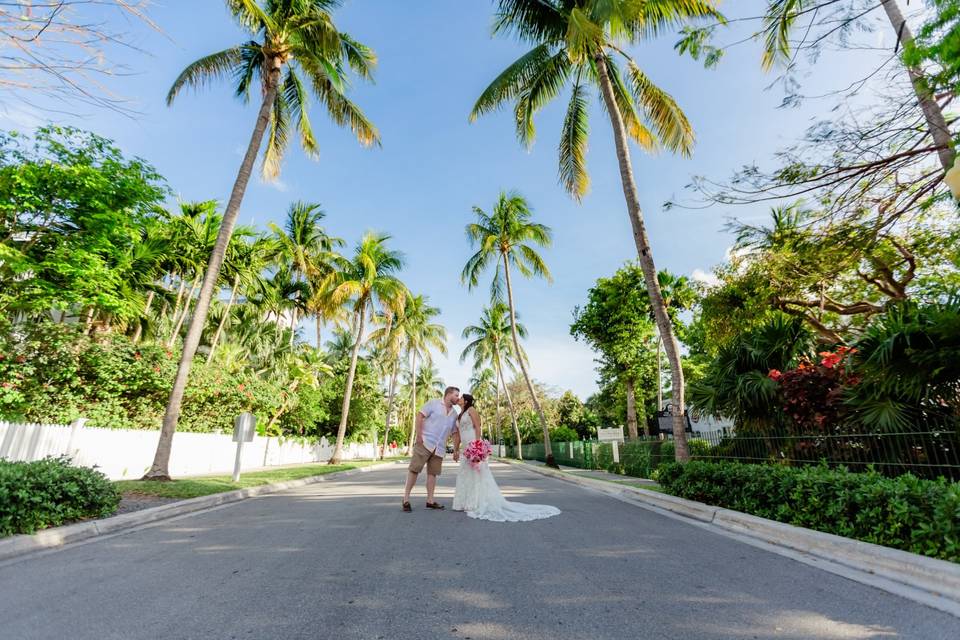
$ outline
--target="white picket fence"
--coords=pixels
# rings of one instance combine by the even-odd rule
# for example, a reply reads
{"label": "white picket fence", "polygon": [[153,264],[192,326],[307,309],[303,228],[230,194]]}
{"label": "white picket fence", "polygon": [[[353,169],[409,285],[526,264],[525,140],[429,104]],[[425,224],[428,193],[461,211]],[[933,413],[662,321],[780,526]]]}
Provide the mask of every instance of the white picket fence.
{"label": "white picket fence", "polygon": [[[95,467],[112,479],[133,479],[141,477],[151,465],[159,437],[159,431],[110,429],[85,426],[81,419],[70,425],[0,422],[0,458],[17,461],[38,460],[48,456],[69,455],[77,465]],[[170,472],[174,477],[212,473],[228,473],[232,471],[237,447],[230,434],[175,433],[170,462]],[[243,444],[242,469],[327,461],[332,455],[334,446],[324,438],[317,444],[307,445],[290,440],[256,436],[252,442]],[[377,451],[376,444],[345,444],[342,454],[343,460],[375,458]]]}

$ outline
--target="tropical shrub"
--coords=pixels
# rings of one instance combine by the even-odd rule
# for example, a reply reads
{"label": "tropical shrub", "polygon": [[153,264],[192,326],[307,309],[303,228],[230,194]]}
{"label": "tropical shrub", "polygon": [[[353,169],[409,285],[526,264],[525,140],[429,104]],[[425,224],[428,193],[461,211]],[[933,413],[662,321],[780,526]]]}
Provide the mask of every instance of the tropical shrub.
{"label": "tropical shrub", "polygon": [[561,424],[560,426],[552,428],[550,431],[550,438],[552,442],[575,442],[580,440],[578,432],[570,427]]}
{"label": "tropical shrub", "polygon": [[890,478],[873,471],[854,473],[842,468],[829,468],[822,466],[796,467],[693,461],[685,465],[665,464],[658,470],[658,479],[662,488],[673,495],[786,523],[960,563],[960,484],[941,479],[928,481],[908,474]]}
{"label": "tropical shrub", "polygon": [[30,462],[13,462],[0,459],[0,537],[16,534],[31,534],[40,529],[64,524],[75,520],[110,516],[116,509],[120,500],[120,493],[102,473],[90,468],[71,466],[69,458],[62,457]]}

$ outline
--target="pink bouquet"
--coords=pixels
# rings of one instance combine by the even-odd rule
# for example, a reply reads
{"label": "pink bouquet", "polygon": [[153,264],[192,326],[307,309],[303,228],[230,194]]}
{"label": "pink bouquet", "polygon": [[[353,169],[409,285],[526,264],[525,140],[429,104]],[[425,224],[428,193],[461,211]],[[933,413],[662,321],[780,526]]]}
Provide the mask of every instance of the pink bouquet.
{"label": "pink bouquet", "polygon": [[492,446],[487,440],[474,440],[467,445],[463,452],[464,457],[469,461],[474,468],[477,468],[481,463],[487,459],[492,452]]}

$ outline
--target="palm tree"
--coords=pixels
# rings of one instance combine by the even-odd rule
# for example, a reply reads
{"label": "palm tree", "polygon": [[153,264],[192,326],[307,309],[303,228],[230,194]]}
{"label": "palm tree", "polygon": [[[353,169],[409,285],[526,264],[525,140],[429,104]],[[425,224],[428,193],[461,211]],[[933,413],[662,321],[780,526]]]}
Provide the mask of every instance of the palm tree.
{"label": "palm tree", "polygon": [[[323,312],[322,307],[316,304],[329,278],[335,270],[336,250],[344,244],[342,239],[329,236],[320,224],[326,214],[320,209],[320,205],[301,202],[295,202],[289,208],[286,221],[283,228],[271,223],[270,227],[276,240],[279,254],[290,266],[297,279],[309,285],[309,295],[305,303],[306,308],[315,315],[319,335],[319,329]],[[295,313],[291,320],[295,327],[299,319]],[[320,347],[319,336],[316,348]]]}
{"label": "palm tree", "polygon": [[501,385],[506,398],[512,424],[517,441],[518,456],[522,459],[521,438],[511,394],[507,386],[504,366],[514,371],[514,361],[521,361],[526,358],[517,341],[511,341],[512,337],[518,335],[525,338],[527,334],[526,328],[517,321],[517,314],[511,314],[509,308],[501,302],[495,301],[488,307],[484,308],[478,325],[469,325],[463,330],[462,337],[469,341],[460,356],[461,363],[472,356],[474,360],[474,369],[488,364],[493,368],[497,386],[497,404],[499,409],[499,389]]}
{"label": "palm tree", "polygon": [[[558,94],[569,81],[573,88],[563,124],[559,149],[559,175],[564,188],[579,201],[586,193],[590,184],[586,164],[588,133],[588,84],[598,85],[613,131],[621,180],[631,226],[645,281],[670,364],[674,394],[673,428],[677,461],[688,461],[684,414],[684,385],[680,352],[657,280],[657,271],[650,247],[631,161],[629,143],[631,139],[647,151],[662,147],[688,156],[695,140],[689,122],[674,100],[648,78],[623,47],[698,18],[723,19],[710,0],[664,0],[645,2],[598,0],[498,0],[499,10],[494,33],[512,33],[535,47],[503,71],[480,96],[471,113],[471,120],[514,100],[517,135],[522,144],[531,145],[535,137],[534,114]],[[626,63],[626,80],[617,62],[618,58]]]}
{"label": "palm tree", "polygon": [[[681,310],[689,309],[694,303],[697,295],[686,276],[677,276],[665,270],[660,270],[657,275],[658,283],[664,299],[664,303],[673,322],[677,323],[677,313]],[[659,412],[663,409],[662,368],[662,359],[663,343],[658,330],[657,335],[657,408]]]}
{"label": "palm tree", "polygon": [[[499,442],[498,434],[500,427],[499,386],[496,380],[496,376],[492,368],[488,367],[475,368],[469,381],[470,392],[475,398],[477,403],[488,412],[483,421],[487,424],[491,442]],[[489,421],[489,400],[494,399],[494,419]]]}
{"label": "palm tree", "polygon": [[551,280],[551,276],[548,268],[534,246],[549,247],[551,243],[551,230],[546,226],[532,221],[532,211],[526,200],[516,192],[506,193],[501,191],[492,213],[488,214],[478,207],[473,207],[478,221],[467,225],[467,237],[479,250],[468,259],[460,278],[471,288],[478,285],[480,274],[492,264],[496,264],[492,287],[493,299],[500,299],[505,284],[514,352],[530,393],[543,432],[546,464],[556,467],[549,438],[549,428],[535,391],[520,347],[511,277],[511,266],[515,267],[524,277],[536,276]]}
{"label": "palm tree", "polygon": [[362,237],[351,260],[340,259],[341,267],[336,276],[336,282],[331,295],[336,304],[350,304],[356,321],[356,330],[344,396],[335,449],[329,463],[333,465],[339,464],[349,413],[354,379],[359,351],[364,339],[364,331],[368,315],[375,315],[378,311],[388,310],[392,313],[398,313],[403,306],[407,293],[406,287],[395,275],[403,266],[403,255],[387,248],[388,235],[369,232]]}
{"label": "palm tree", "polygon": [[431,321],[440,314],[440,309],[428,304],[428,297],[421,295],[406,297],[403,311],[399,315],[383,314],[378,319],[383,326],[372,333],[370,339],[379,345],[384,351],[389,360],[390,380],[388,387],[388,400],[383,447],[385,453],[395,404],[397,381],[405,353],[423,352],[429,362],[431,349],[436,349],[443,353],[446,353],[446,329],[442,326]]}
{"label": "palm tree", "polygon": [[[256,0],[227,0],[227,6],[242,28],[249,32],[254,39],[202,58],[189,65],[175,81],[166,98],[169,106],[185,87],[199,87],[211,80],[231,77],[236,80],[235,95],[248,101],[251,87],[259,85],[261,100],[258,116],[228,202],[213,251],[210,255],[196,307],[183,347],[176,377],[170,393],[155,457],[145,479],[166,479],[172,442],[192,361],[197,349],[228,242],[234,228],[244,194],[265,134],[269,130],[263,163],[263,175],[272,178],[279,174],[280,162],[289,142],[291,119],[295,119],[302,147],[309,155],[316,156],[318,147],[307,113],[310,92],[325,107],[329,116],[337,125],[350,127],[363,145],[379,144],[379,132],[344,94],[348,68],[364,79],[371,78],[376,59],[370,49],[337,30],[328,11],[335,3],[327,1],[268,0],[264,5]],[[301,76],[308,78],[309,91]]]}
{"label": "palm tree", "polygon": [[210,344],[207,361],[208,365],[213,361],[218,344],[230,319],[233,306],[236,302],[241,287],[250,290],[263,283],[261,275],[275,250],[273,240],[265,238],[255,238],[251,243],[242,237],[239,228],[232,236],[225,259],[224,268],[231,280],[230,294],[229,298]]}
{"label": "palm tree", "polygon": [[443,354],[447,352],[446,342],[447,336],[446,330],[443,326],[431,321],[440,314],[439,308],[429,305],[427,296],[416,296],[411,303],[410,308],[405,310],[403,322],[404,324],[405,350],[410,358],[411,392],[411,426],[407,452],[412,452],[415,439],[415,425],[417,410],[418,365],[421,360],[426,368],[432,369],[432,350],[435,349]]}

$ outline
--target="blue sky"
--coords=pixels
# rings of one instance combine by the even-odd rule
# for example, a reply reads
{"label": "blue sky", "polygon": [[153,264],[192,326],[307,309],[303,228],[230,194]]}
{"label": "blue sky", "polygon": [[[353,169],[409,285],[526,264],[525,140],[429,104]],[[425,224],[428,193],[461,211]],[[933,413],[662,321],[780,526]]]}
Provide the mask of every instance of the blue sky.
{"label": "blue sky", "polygon": [[[598,277],[607,276],[636,254],[624,205],[608,122],[595,99],[588,160],[593,189],[580,205],[568,197],[557,183],[556,148],[565,100],[550,106],[538,118],[538,142],[529,152],[516,142],[509,112],[494,114],[472,124],[466,118],[475,99],[494,76],[525,50],[513,40],[490,38],[493,3],[479,0],[351,0],[335,16],[340,27],[376,50],[380,61],[374,85],[357,84],[351,94],[382,131],[382,149],[362,149],[349,134],[330,125],[316,109],[312,117],[321,147],[320,161],[310,161],[293,148],[275,185],[252,180],[242,207],[241,222],[261,225],[280,220],[292,200],[319,202],[327,212],[328,230],[352,243],[367,229],[387,231],[407,258],[406,281],[414,292],[425,294],[444,311],[441,320],[450,331],[450,357],[437,356],[436,364],[448,382],[466,384],[470,366],[458,364],[461,328],[475,320],[487,299],[487,287],[468,294],[459,282],[459,273],[470,252],[463,231],[474,204],[488,209],[501,189],[518,189],[532,202],[538,219],[555,229],[554,246],[544,254],[556,280],[516,283],[516,303],[530,334],[527,346],[534,377],[561,390],[570,388],[583,397],[595,390],[593,354],[568,336],[572,311]],[[749,43],[732,49],[718,69],[708,70],[674,52],[672,35],[632,51],[648,74],[679,101],[697,130],[698,143],[693,159],[645,155],[634,148],[634,167],[658,267],[688,275],[720,263],[732,241],[722,228],[728,216],[763,217],[764,208],[663,211],[663,202],[680,195],[694,173],[721,178],[745,163],[768,161],[774,151],[798,138],[813,117],[825,115],[830,104],[813,102],[798,109],[780,110],[781,91],[766,88],[774,78],[760,71],[758,46]],[[139,115],[131,119],[106,111],[55,118],[115,139],[126,153],[143,157],[158,167],[181,200],[226,199],[255,117],[255,107],[234,100],[226,84],[183,96],[169,109],[163,96],[180,70],[194,59],[244,40],[219,0],[158,0],[151,12],[163,35],[136,24],[124,25],[147,55],[124,51],[131,74],[110,86],[134,102]],[[863,55],[826,54],[806,81],[809,92],[841,86],[864,65]],[[30,128],[52,114],[8,104],[0,119],[3,128]],[[737,0],[720,6],[731,16],[756,15],[761,0]],[[720,41],[735,41],[746,32],[731,29]]]}

